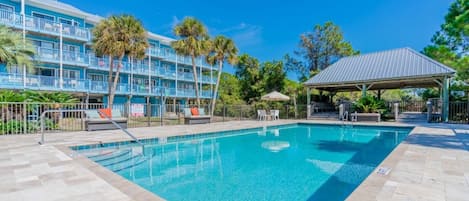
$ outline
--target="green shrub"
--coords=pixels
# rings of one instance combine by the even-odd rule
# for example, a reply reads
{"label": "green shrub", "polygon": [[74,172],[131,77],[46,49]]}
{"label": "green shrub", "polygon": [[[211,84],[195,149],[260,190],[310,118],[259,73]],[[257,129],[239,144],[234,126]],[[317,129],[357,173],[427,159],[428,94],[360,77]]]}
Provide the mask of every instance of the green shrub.
{"label": "green shrub", "polygon": [[33,133],[37,131],[39,127],[37,123],[31,122],[27,123],[26,127],[26,131],[25,128],[24,121],[14,120],[9,120],[11,121],[4,122],[0,122],[0,134],[14,134],[29,133]]}
{"label": "green shrub", "polygon": [[386,106],[385,102],[382,100],[380,100],[372,96],[366,96],[359,99],[359,100],[353,103],[353,107],[355,111],[363,113],[381,113],[381,114],[385,113],[387,109]]}

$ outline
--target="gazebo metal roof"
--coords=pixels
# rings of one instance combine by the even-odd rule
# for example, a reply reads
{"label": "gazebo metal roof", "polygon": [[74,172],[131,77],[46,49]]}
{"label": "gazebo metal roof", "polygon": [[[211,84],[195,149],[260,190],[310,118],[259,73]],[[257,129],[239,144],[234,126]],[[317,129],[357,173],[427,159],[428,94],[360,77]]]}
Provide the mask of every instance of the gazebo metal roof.
{"label": "gazebo metal roof", "polygon": [[409,48],[396,49],[354,56],[346,57],[341,59],[304,83],[306,87],[330,91],[336,91],[359,90],[358,86],[364,84],[368,85],[368,90],[379,89],[387,89],[411,87],[429,87],[438,86],[438,80],[453,76],[456,71],[416,51]]}

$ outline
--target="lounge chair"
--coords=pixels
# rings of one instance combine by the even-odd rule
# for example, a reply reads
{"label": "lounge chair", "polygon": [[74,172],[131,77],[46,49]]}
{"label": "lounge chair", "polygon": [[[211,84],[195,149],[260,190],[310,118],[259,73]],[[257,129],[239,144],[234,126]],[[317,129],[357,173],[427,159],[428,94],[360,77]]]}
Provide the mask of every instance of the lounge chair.
{"label": "lounge chair", "polygon": [[271,110],[271,116],[272,120],[279,120],[279,110]]}
{"label": "lounge chair", "polygon": [[[119,129],[107,118],[103,118],[98,112],[98,110],[87,110],[89,111],[85,111],[86,118],[85,123],[85,128],[87,131],[104,130]],[[127,118],[123,117],[120,111],[121,110],[112,110],[111,113],[111,119],[121,126],[122,128],[126,129],[127,127]]]}
{"label": "lounge chair", "polygon": [[188,125],[195,124],[199,124],[210,123],[211,117],[211,116],[205,114],[205,110],[202,108],[198,109],[199,114],[197,115],[193,115],[191,109],[192,108],[184,108],[184,120],[185,124],[190,124]]}
{"label": "lounge chair", "polygon": [[258,119],[259,121],[264,120],[268,119],[267,118],[267,114],[265,110],[257,110],[258,115]]}

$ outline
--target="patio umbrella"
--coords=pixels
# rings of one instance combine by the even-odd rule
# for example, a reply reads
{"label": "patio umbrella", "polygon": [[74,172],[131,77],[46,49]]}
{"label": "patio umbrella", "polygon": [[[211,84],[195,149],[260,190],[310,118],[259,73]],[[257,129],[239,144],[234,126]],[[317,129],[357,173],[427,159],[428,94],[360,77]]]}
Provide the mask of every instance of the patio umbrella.
{"label": "patio umbrella", "polygon": [[291,99],[287,96],[283,94],[276,91],[274,91],[272,92],[267,94],[261,97],[261,100],[272,101],[287,101]]}

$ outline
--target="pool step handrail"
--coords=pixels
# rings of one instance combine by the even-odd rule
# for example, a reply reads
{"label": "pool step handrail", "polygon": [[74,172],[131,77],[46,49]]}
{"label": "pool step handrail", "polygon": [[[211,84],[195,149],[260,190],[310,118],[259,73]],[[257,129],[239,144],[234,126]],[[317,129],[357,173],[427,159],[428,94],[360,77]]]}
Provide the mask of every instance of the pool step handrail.
{"label": "pool step handrail", "polygon": [[138,143],[138,144],[143,146],[144,144],[142,143],[133,135],[126,129],[121,126],[115,121],[113,119],[103,112],[99,110],[97,110],[99,114],[103,116],[118,128],[121,130],[130,137],[137,143]]}
{"label": "pool step handrail", "polygon": [[[342,125],[343,127],[347,126],[348,117],[349,115],[348,111],[345,111],[342,115],[341,119],[342,121]],[[348,126],[353,127],[353,121],[351,121],[349,125],[348,123]]]}

